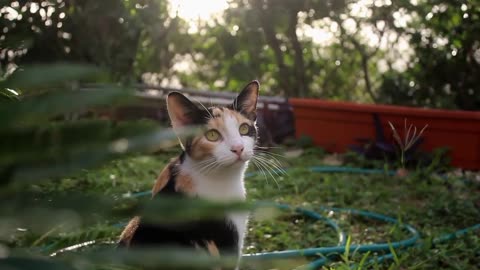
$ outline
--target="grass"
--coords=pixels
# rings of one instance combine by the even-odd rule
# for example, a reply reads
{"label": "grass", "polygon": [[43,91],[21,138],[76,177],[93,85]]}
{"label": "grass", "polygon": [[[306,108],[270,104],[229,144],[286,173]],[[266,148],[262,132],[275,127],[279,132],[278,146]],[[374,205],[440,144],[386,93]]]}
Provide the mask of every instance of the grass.
{"label": "grass", "polygon": [[[313,173],[308,170],[308,166],[321,165],[323,151],[310,147],[298,158],[284,158],[281,162],[290,168],[287,175],[277,177],[277,183],[261,174],[246,179],[249,200],[274,201],[319,210],[318,206],[329,206],[355,208],[372,211],[392,216],[412,225],[421,232],[421,237],[427,240],[444,233],[448,233],[480,222],[480,182],[467,181],[454,177],[443,179],[430,175],[423,175],[420,171],[403,178],[380,175],[336,174]],[[102,194],[121,198],[122,194],[132,193],[150,190],[157,175],[170,158],[176,154],[176,149],[149,156],[137,156],[115,161],[93,171],[85,171],[69,178],[56,180],[49,184],[32,186],[32,189],[46,194],[70,193],[74,192]],[[341,254],[340,261],[330,265],[328,269],[386,269],[471,269],[480,268],[480,235],[478,231],[459,239],[435,246],[427,245],[404,252],[396,252],[393,261],[367,267],[366,262],[378,254],[359,254],[355,252]],[[245,246],[245,253],[337,245],[337,234],[324,223],[315,221],[296,214],[286,212],[273,219],[264,220],[258,219],[251,220]],[[42,248],[48,246],[53,250],[88,240],[114,241],[121,231],[120,227],[111,226],[116,220],[107,220],[100,224],[83,224],[80,229],[70,230],[54,228],[47,234],[39,236],[20,231],[10,239],[10,246]],[[360,244],[397,241],[409,236],[396,226],[345,214],[321,212],[337,221],[349,236],[349,244]],[[291,269],[292,265],[282,263],[283,269]],[[295,261],[295,265],[304,264],[306,261]]]}

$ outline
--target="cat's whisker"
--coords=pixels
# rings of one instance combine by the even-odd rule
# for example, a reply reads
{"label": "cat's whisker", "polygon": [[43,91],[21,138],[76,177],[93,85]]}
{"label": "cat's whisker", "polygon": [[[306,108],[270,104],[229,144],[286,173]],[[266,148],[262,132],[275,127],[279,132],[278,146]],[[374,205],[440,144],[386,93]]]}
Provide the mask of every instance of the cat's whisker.
{"label": "cat's whisker", "polygon": [[202,173],[202,172],[206,171],[209,167],[213,166],[216,162],[216,158],[212,157],[205,160],[199,162],[193,166],[194,170],[197,170]]}
{"label": "cat's whisker", "polygon": [[266,146],[257,146],[259,145],[255,146],[255,149],[267,149],[265,150],[272,149],[281,149],[282,147]]}
{"label": "cat's whisker", "polygon": [[[267,172],[272,178],[277,185],[278,189],[279,187],[279,185],[273,173],[272,172],[271,168],[272,168],[270,164],[267,162],[263,160],[259,157],[258,156],[253,158],[265,168]],[[274,170],[273,171],[277,176],[281,176]]]}
{"label": "cat's whisker", "polygon": [[270,153],[266,152],[262,152],[258,153],[258,156],[261,156],[267,158],[271,160],[275,163],[281,167],[283,167],[282,164],[282,162],[278,159],[285,159],[285,157],[280,155],[274,155]]}
{"label": "cat's whisker", "polygon": [[285,156],[280,154],[274,153],[264,150],[260,149],[258,149],[254,150],[258,153],[260,153],[268,155],[276,156],[281,158],[285,158]]}
{"label": "cat's whisker", "polygon": [[283,156],[279,154],[271,153],[266,151],[256,150],[255,153],[259,156],[264,156],[269,158],[270,159],[271,159],[280,165],[283,163],[278,160],[279,159],[281,159],[285,160],[285,156]]}
{"label": "cat's whisker", "polygon": [[259,159],[261,159],[270,166],[277,172],[278,171],[282,173],[283,174],[288,174],[282,167],[282,166],[281,162],[276,159],[276,158],[272,156],[268,156],[256,155],[255,157]]}
{"label": "cat's whisker", "polygon": [[261,151],[257,150],[254,152],[258,155],[256,156],[262,156],[272,160],[272,162],[274,162],[278,164],[279,165],[283,164],[282,163],[279,159],[285,160],[286,159],[285,156],[279,155],[281,154],[276,154],[265,151]]}
{"label": "cat's whisker", "polygon": [[273,164],[268,162],[268,160],[263,160],[265,159],[258,158],[259,162],[261,162],[267,167],[268,167],[269,172],[273,172],[277,177],[282,177],[282,175],[286,175],[286,172],[281,168],[276,165]]}
{"label": "cat's whisker", "polygon": [[276,183],[278,187],[278,183],[277,178],[282,176],[280,174],[278,169],[274,168],[272,165],[265,161],[261,161],[267,169],[269,173],[272,177]]}
{"label": "cat's whisker", "polygon": [[215,162],[212,167],[209,168],[209,170],[207,170],[206,174],[208,175],[210,173],[221,167],[222,163],[220,162]]}
{"label": "cat's whisker", "polygon": [[194,165],[193,168],[196,170],[200,170],[205,167],[209,165],[214,162],[215,162],[216,159],[212,157],[213,158],[209,158],[205,160],[199,162]]}
{"label": "cat's whisker", "polygon": [[215,159],[215,161],[211,164],[207,165],[204,171],[202,172],[206,175],[207,175],[213,171],[217,169],[223,165],[225,165],[225,161],[229,160],[225,158],[223,159]]}
{"label": "cat's whisker", "polygon": [[196,102],[201,105],[210,116],[210,119],[213,119],[214,118],[208,109],[199,101],[195,99],[195,103]]}
{"label": "cat's whisker", "polygon": [[201,169],[203,170],[200,170],[200,172],[207,175],[209,173],[215,168],[219,166],[219,162],[218,161],[214,161],[214,162],[208,164]]}
{"label": "cat's whisker", "polygon": [[255,158],[252,158],[252,160],[253,164],[257,167],[264,176],[264,180],[267,182],[267,186],[269,183],[268,178],[264,170],[264,169]]}

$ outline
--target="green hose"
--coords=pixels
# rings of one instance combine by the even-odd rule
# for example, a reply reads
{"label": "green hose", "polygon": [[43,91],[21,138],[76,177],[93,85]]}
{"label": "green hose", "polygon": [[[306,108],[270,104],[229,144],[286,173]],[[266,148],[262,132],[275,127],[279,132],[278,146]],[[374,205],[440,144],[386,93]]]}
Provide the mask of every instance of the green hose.
{"label": "green hose", "polygon": [[[281,259],[297,257],[321,257],[308,265],[308,269],[318,269],[329,262],[332,254],[341,254],[345,253],[347,246],[345,242],[345,234],[334,221],[321,215],[313,211],[300,208],[294,208],[296,212],[303,214],[317,220],[324,220],[330,227],[334,228],[339,237],[339,242],[337,246],[331,247],[322,247],[259,253],[255,254],[248,254],[244,255],[244,259]],[[398,225],[404,230],[410,233],[410,238],[391,243],[382,243],[362,245],[349,245],[349,252],[384,252],[385,254],[369,261],[368,264],[376,262],[380,263],[387,260],[391,260],[395,257],[391,252],[392,249],[396,251],[408,248],[422,245],[418,231],[411,225],[400,223],[397,219],[380,214],[361,210],[344,208],[321,207],[318,209],[336,212],[343,212]],[[370,169],[346,167],[328,166],[316,166],[308,169],[312,172],[325,173],[345,173],[368,174],[382,174],[392,176],[397,172],[390,170]],[[452,240],[471,232],[480,229],[480,223],[470,227],[462,229],[450,234],[445,234],[435,238],[432,244],[436,244]],[[287,205],[277,205],[282,209],[292,209]],[[247,177],[258,173],[254,172],[247,175]]]}
{"label": "green hose", "polygon": [[[345,234],[334,221],[323,216],[313,211],[301,208],[296,208],[292,210],[318,220],[325,220],[332,227],[336,230],[339,235],[339,245],[332,247],[320,247],[270,252],[259,253],[255,254],[248,254],[244,255],[244,259],[282,259],[300,257],[322,257],[309,264],[308,269],[317,269],[329,262],[328,258],[333,254],[343,254],[347,248],[345,241]],[[420,239],[418,231],[413,227],[407,224],[403,224],[393,218],[383,215],[371,212],[353,209],[343,208],[337,208],[323,207],[320,209],[330,211],[347,213],[381,221],[384,222],[396,224],[411,234],[410,238],[392,243],[383,243],[363,245],[349,245],[349,252],[389,252],[392,248],[396,250],[403,249],[414,246]],[[289,209],[289,206],[281,204],[277,206],[283,209]]]}
{"label": "green hose", "polygon": [[[338,242],[337,246],[327,247],[313,247],[301,249],[267,252],[252,254],[246,254],[242,257],[247,260],[260,260],[283,259],[300,257],[317,258],[308,265],[308,269],[318,269],[332,261],[337,255],[345,253],[347,249],[346,238],[346,234],[335,221],[324,216],[312,210],[301,208],[295,208],[285,204],[259,203],[259,206],[272,205],[283,210],[292,210],[298,213],[316,220],[325,222],[338,234]],[[341,213],[346,213],[397,225],[403,230],[410,234],[409,238],[395,242],[358,245],[348,245],[349,252],[381,252],[385,254],[369,261],[368,263],[380,263],[394,258],[394,254],[391,253],[392,248],[395,252],[404,250],[408,248],[422,245],[419,232],[413,226],[399,222],[397,219],[377,213],[362,210],[343,208],[319,207],[322,211],[331,211]],[[309,168],[310,172],[327,173],[346,173],[369,174],[384,174],[392,176],[395,175],[395,171],[346,167],[334,167],[330,166],[324,167],[318,166]],[[480,223],[467,228],[462,229],[450,234],[445,234],[435,238],[431,243],[438,244],[455,239],[480,228]],[[140,197],[150,195],[150,191],[136,193],[131,195],[133,197]],[[257,172],[245,174],[248,177],[258,174]],[[125,223],[121,223],[113,225],[117,227],[123,227]]]}

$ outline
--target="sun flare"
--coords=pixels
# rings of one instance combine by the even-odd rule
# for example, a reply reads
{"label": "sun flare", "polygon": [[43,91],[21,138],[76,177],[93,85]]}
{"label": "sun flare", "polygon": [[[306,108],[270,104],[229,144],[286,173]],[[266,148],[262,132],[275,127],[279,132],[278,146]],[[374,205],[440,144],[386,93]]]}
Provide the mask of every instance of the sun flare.
{"label": "sun flare", "polygon": [[171,7],[171,11],[173,15],[177,15],[182,18],[188,21],[201,20],[207,21],[217,14],[221,13],[228,8],[228,0],[210,0],[206,1],[196,0],[169,0]]}

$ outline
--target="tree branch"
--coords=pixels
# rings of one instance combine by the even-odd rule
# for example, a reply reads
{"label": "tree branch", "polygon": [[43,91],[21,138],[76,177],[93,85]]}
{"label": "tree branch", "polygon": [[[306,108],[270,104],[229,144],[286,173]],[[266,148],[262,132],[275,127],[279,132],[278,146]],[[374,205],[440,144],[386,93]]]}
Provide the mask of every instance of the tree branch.
{"label": "tree branch", "polygon": [[305,65],[303,57],[303,51],[302,46],[300,43],[296,32],[298,20],[297,18],[298,10],[292,8],[289,15],[289,26],[287,32],[293,48],[294,52],[294,62],[295,80],[294,85],[297,90],[297,94],[301,97],[305,97],[308,91],[307,87],[306,76],[305,71],[306,73]]}
{"label": "tree branch", "polygon": [[355,49],[360,53],[362,70],[364,75],[365,86],[366,90],[374,103],[378,103],[378,99],[375,94],[371,82],[370,73],[368,67],[369,62],[371,55],[367,52],[365,48],[359,41],[355,39],[355,35],[358,33],[359,25],[360,25],[358,21],[351,17],[350,18],[354,19],[358,27],[356,32],[352,35],[348,35],[340,20],[337,20],[341,32],[341,36],[343,36],[354,45]]}

